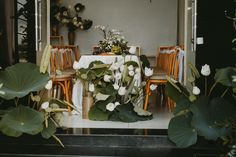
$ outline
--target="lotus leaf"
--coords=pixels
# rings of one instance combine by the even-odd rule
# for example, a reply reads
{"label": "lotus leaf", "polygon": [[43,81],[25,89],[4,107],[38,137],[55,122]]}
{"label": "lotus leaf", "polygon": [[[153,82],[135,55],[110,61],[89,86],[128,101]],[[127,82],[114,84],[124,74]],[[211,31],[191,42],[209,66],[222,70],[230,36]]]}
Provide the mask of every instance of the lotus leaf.
{"label": "lotus leaf", "polygon": [[41,90],[47,83],[49,79],[49,78],[48,74],[42,74],[39,72],[39,68],[37,65],[30,63],[19,63],[5,69],[5,71],[0,71],[0,83],[3,83],[3,87],[0,89],[6,93],[4,95],[0,95],[1,97],[8,100],[12,99],[16,97],[20,98],[25,96],[31,92]]}
{"label": "lotus leaf", "polygon": [[25,133],[29,134],[34,135],[42,131],[43,127],[43,123],[44,119],[43,114],[35,110],[28,107],[23,106],[19,106],[15,108],[10,110],[7,114],[4,115],[0,122],[0,130],[5,134],[9,136],[17,137]]}
{"label": "lotus leaf", "polygon": [[172,141],[179,147],[185,148],[194,144],[197,142],[197,133],[196,129],[191,126],[191,120],[192,116],[189,114],[187,115],[181,116],[177,116],[171,119],[170,124],[169,122],[168,133],[169,139]]}
{"label": "lotus leaf", "polygon": [[236,75],[236,68],[232,67],[228,67],[226,68],[219,69],[216,71],[215,78],[214,76],[215,81],[224,85],[225,86],[232,87],[234,85],[232,79],[233,81],[232,76]]}
{"label": "lotus leaf", "polygon": [[41,133],[42,137],[46,139],[49,139],[53,134],[54,136],[55,131],[56,133],[56,128],[57,128],[55,124],[52,120],[49,119],[48,123],[48,127],[46,129],[45,125],[44,128]]}

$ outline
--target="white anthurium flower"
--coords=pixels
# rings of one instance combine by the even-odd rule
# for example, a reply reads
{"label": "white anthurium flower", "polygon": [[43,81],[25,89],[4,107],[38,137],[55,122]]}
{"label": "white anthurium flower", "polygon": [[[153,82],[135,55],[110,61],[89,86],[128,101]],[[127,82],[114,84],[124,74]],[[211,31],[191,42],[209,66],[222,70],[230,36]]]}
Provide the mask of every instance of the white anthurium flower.
{"label": "white anthurium flower", "polygon": [[110,82],[111,78],[111,76],[109,75],[104,75],[104,81],[106,82]]}
{"label": "white anthurium flower", "polygon": [[140,73],[141,71],[141,69],[140,68],[136,68],[135,71],[135,73]]}
{"label": "white anthurium flower", "polygon": [[210,66],[206,64],[203,66],[202,65],[201,74],[204,76],[209,76],[211,72],[210,70]]}
{"label": "white anthurium flower", "polygon": [[106,108],[107,110],[112,112],[112,110],[113,112],[115,108],[115,104],[113,103],[108,103],[106,106]]}
{"label": "white anthurium flower", "polygon": [[120,80],[122,78],[122,74],[118,72],[115,74],[115,79],[118,80]]}
{"label": "white anthurium flower", "polygon": [[74,61],[73,65],[73,69],[77,70],[81,68],[79,62],[75,61]]}
{"label": "white anthurium flower", "polygon": [[135,72],[133,71],[129,71],[129,76],[134,76]]}
{"label": "white anthurium flower", "polygon": [[151,92],[152,91],[156,90],[157,86],[156,84],[151,84],[150,87]]}
{"label": "white anthurium flower", "polygon": [[115,102],[115,107],[120,106],[118,105],[122,105],[118,102]]}
{"label": "white anthurium flower", "polygon": [[114,89],[117,90],[119,89],[119,85],[116,83],[114,84],[113,85]]}
{"label": "white anthurium flower", "polygon": [[52,88],[53,83],[52,80],[49,80],[47,84],[46,83],[45,87],[47,90],[51,90]]}
{"label": "white anthurium flower", "polygon": [[128,66],[128,70],[131,71],[135,70],[134,69],[133,65],[129,65],[131,66]]}
{"label": "white anthurium flower", "polygon": [[43,109],[47,109],[49,106],[49,102],[45,102],[41,104],[41,108]]}
{"label": "white anthurium flower", "polygon": [[192,92],[194,95],[199,95],[200,93],[200,89],[196,86],[194,86]]}
{"label": "white anthurium flower", "polygon": [[118,94],[121,96],[125,95],[126,92],[126,88],[124,87],[120,87],[118,91]]}
{"label": "white anthurium flower", "polygon": [[147,76],[148,77],[153,75],[153,69],[145,67],[145,76]]}
{"label": "white anthurium flower", "polygon": [[131,46],[129,50],[129,53],[132,54],[136,54],[136,47],[135,46]]}
{"label": "white anthurium flower", "polygon": [[90,83],[89,86],[89,90],[90,92],[94,92],[95,91],[95,87],[93,83]]}

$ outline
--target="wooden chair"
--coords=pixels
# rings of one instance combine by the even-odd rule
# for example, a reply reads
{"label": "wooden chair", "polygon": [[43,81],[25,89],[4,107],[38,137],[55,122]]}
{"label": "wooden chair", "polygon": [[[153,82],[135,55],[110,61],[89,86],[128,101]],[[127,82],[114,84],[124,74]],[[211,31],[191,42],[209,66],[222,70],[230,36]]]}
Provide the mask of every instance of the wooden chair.
{"label": "wooden chair", "polygon": [[50,36],[50,44],[53,45],[64,45],[64,40],[63,36]]}
{"label": "wooden chair", "polygon": [[[79,50],[78,46],[70,45],[65,46],[61,45],[55,46],[55,44],[52,48],[50,60],[50,76],[53,82],[53,86],[52,95],[54,97],[61,98],[63,97],[67,102],[72,103],[72,80],[75,76],[75,70],[73,69],[73,65],[74,61],[78,61],[79,59]],[[70,112],[70,108],[68,106],[68,108]]]}
{"label": "wooden chair", "polygon": [[[147,108],[149,101],[149,95],[151,94],[150,87],[151,84],[162,85],[166,84],[167,82],[166,76],[169,76],[173,78],[174,79],[178,79],[179,64],[178,57],[178,47],[176,46],[172,46],[170,47],[160,47],[158,53],[157,62],[157,66],[154,72],[154,74],[151,78],[146,81],[145,96],[144,106],[144,110],[147,110]],[[170,104],[169,102],[168,107],[171,108],[171,103]],[[165,92],[161,93],[164,94],[164,93]]]}

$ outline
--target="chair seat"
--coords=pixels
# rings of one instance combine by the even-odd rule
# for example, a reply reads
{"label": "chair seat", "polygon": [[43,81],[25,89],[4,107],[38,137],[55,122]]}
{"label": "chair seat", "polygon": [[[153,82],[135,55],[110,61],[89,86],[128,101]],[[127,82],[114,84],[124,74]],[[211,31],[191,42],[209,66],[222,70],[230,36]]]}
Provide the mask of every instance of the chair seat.
{"label": "chair seat", "polygon": [[74,77],[76,72],[74,69],[68,69],[60,71],[62,73],[58,74],[54,73],[56,72],[52,72],[50,75],[51,78],[55,78],[58,79],[63,78]]}

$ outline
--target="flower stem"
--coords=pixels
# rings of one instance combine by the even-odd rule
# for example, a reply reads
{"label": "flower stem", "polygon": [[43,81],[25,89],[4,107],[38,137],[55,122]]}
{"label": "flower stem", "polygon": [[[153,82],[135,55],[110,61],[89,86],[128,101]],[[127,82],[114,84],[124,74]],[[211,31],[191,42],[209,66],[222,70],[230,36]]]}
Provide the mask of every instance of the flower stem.
{"label": "flower stem", "polygon": [[205,96],[207,96],[207,77],[205,77]]}
{"label": "flower stem", "polygon": [[217,83],[216,81],[211,88],[209,93],[208,96],[210,96],[210,95],[215,87],[216,87]]}
{"label": "flower stem", "polygon": [[16,107],[18,106],[19,98],[16,98],[14,99]]}
{"label": "flower stem", "polygon": [[221,98],[224,97],[227,92],[228,92],[229,88],[228,88],[222,93]]}

